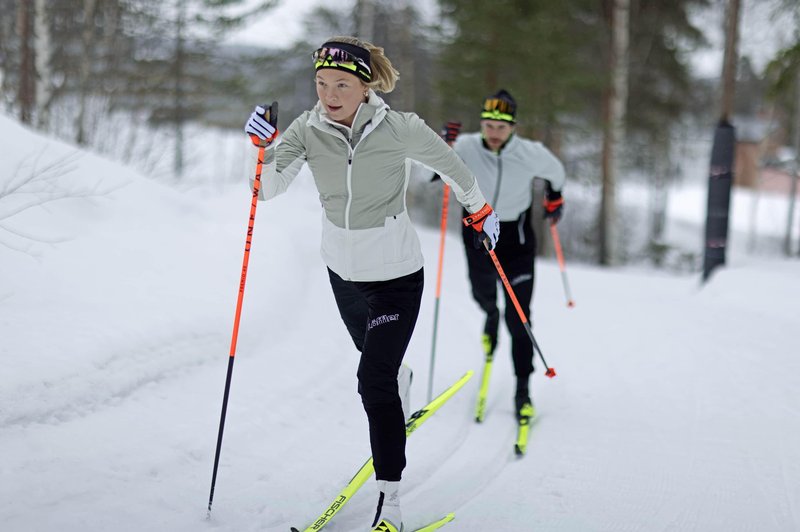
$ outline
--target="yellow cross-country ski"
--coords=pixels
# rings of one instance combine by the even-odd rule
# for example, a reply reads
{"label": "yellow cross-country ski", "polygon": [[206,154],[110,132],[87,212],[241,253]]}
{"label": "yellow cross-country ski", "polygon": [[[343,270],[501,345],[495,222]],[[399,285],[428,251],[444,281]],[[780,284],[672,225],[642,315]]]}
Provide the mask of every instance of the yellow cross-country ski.
{"label": "yellow cross-country ski", "polygon": [[515,444],[515,454],[519,457],[523,456],[527,449],[530,426],[535,417],[536,413],[535,408],[531,402],[526,402],[517,414],[518,426],[516,443]]}
{"label": "yellow cross-country ski", "polygon": [[484,365],[481,380],[476,407],[475,421],[480,423],[484,420],[486,408],[486,403],[488,395],[489,382],[493,363],[493,353],[487,351]]}
{"label": "yellow cross-country ski", "polygon": [[[302,532],[315,532],[321,530],[342,508],[374,473],[373,457],[370,457],[328,507],[312,524],[305,528]],[[439,409],[459,390],[467,383],[475,372],[470,370],[464,376],[425,406],[411,415],[405,426],[406,436],[410,435]],[[291,527],[292,532],[300,532],[298,528]],[[425,528],[421,530],[436,530]]]}

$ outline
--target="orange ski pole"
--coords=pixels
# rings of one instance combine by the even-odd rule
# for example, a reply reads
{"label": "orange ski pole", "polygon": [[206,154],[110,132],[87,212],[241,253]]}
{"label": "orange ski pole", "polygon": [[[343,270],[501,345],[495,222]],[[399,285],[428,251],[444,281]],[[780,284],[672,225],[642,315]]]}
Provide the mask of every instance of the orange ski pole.
{"label": "orange ski pole", "polygon": [[[434,371],[439,309],[443,268],[444,247],[446,234],[450,188],[448,184],[444,183],[443,190],[442,213],[440,227],[440,241],[434,313],[431,356],[429,372],[428,390],[427,399],[429,403],[432,399],[433,381]],[[442,132],[442,138],[452,149],[461,127],[461,122],[455,121],[449,121],[444,126]]]}
{"label": "orange ski pole", "polygon": [[443,260],[446,232],[450,191],[449,185],[445,183],[443,187],[443,194],[442,211],[440,227],[440,240],[436,288],[433,328],[431,356],[428,387],[428,403],[432,400],[433,377],[434,373],[435,357],[439,310],[442,278],[443,266]]}
{"label": "orange ski pole", "polygon": [[571,293],[566,273],[565,264],[562,247],[556,226],[556,224],[551,222],[550,229],[556,253],[563,284],[567,301],[567,306],[571,308],[575,306]]}
{"label": "orange ski pole", "polygon": [[556,376],[555,369],[548,366],[545,360],[541,350],[534,336],[529,322],[519,303],[499,261],[494,251],[488,248],[488,244],[484,240],[484,244],[493,262],[509,296],[512,301],[517,312],[526,330],[535,350],[539,355],[546,369],[545,376],[552,378]]}
{"label": "orange ski pole", "polygon": [[[208,506],[208,517],[210,517],[214,494],[220,456],[233,368],[235,357],[239,326],[251,246],[257,205],[261,186],[261,176],[265,154],[266,144],[261,142],[259,147],[250,210],[242,268],[235,314],[223,400],[211,484]],[[267,112],[266,120],[273,126],[277,126],[277,102],[273,102]]]}

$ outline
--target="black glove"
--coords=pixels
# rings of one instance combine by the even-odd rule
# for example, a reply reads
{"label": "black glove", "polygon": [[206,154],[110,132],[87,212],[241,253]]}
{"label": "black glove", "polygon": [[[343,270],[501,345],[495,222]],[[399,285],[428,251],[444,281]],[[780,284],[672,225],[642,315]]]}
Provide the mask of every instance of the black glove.
{"label": "black glove", "polygon": [[448,121],[443,127],[441,133],[442,138],[451,146],[456,140],[462,126],[461,122],[457,121]]}
{"label": "black glove", "polygon": [[560,191],[549,190],[549,186],[543,202],[544,210],[544,218],[551,220],[552,225],[558,223],[563,213],[564,200]]}

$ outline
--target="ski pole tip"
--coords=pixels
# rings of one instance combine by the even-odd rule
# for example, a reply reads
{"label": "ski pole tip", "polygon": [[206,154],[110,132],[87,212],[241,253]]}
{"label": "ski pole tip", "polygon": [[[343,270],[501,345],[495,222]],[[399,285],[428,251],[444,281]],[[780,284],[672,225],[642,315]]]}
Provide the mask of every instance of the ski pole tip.
{"label": "ski pole tip", "polygon": [[553,378],[557,375],[554,369],[555,368],[548,368],[545,374],[548,378]]}
{"label": "ski pole tip", "polygon": [[570,308],[574,308],[575,306],[575,305],[574,301],[570,300],[569,300],[567,304],[568,307]]}

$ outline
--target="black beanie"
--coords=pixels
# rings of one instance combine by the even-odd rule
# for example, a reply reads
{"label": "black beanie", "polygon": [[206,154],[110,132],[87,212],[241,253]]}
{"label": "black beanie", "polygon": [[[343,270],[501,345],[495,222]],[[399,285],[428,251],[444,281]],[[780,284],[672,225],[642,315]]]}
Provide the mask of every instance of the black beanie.
{"label": "black beanie", "polygon": [[490,96],[485,99],[481,115],[481,119],[497,120],[515,123],[516,103],[510,93],[503,89]]}

